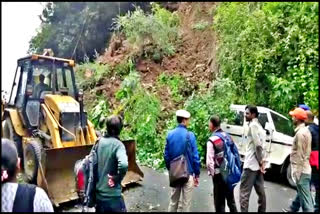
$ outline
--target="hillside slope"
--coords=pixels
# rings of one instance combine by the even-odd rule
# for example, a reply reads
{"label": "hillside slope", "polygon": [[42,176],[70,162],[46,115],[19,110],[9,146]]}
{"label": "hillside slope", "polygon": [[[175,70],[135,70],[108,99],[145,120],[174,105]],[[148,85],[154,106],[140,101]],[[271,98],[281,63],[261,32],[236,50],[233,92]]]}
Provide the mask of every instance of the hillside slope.
{"label": "hillside slope", "polygon": [[[161,108],[164,112],[163,115],[168,115],[167,113],[183,106],[184,100],[178,101],[173,100],[168,94],[170,92],[168,87],[164,85],[155,89],[159,76],[163,73],[167,75],[179,75],[187,82],[184,88],[180,91],[183,97],[186,98],[191,95],[193,91],[198,90],[201,85],[208,88],[218,71],[217,69],[215,48],[216,42],[215,36],[211,28],[213,19],[212,13],[216,7],[216,3],[212,2],[207,2],[203,3],[197,2],[178,2],[177,13],[180,19],[180,25],[179,32],[182,38],[177,48],[176,54],[170,57],[164,57],[160,63],[153,60],[140,57],[135,59],[135,67],[141,77],[141,84],[146,90],[151,91],[157,94],[161,101]],[[114,67],[121,63],[131,55],[133,51],[129,46],[127,40],[121,35],[114,35],[111,40],[109,46],[106,50],[105,54],[99,57],[97,61],[102,64],[107,64]],[[89,107],[93,103],[95,94],[104,94],[108,99],[110,107],[114,109],[120,104],[115,98],[115,94],[121,84],[122,79],[116,74],[110,78],[106,78],[90,92],[86,92],[86,103]]]}

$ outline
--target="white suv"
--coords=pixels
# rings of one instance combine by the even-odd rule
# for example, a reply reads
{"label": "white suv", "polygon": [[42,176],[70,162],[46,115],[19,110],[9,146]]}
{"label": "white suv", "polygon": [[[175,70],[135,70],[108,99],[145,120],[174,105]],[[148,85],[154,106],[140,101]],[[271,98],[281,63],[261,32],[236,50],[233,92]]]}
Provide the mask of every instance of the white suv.
{"label": "white suv", "polygon": [[[280,169],[280,173],[286,178],[288,182],[292,187],[296,186],[291,177],[291,173],[290,160],[289,158],[293,141],[294,131],[291,120],[280,114],[270,109],[265,107],[257,106],[259,114],[258,120],[266,131],[267,140],[266,144],[267,160],[267,169],[274,168]],[[231,105],[230,109],[236,112],[236,119],[233,121],[224,122],[220,125],[223,130],[231,135],[238,148],[242,162],[244,158],[246,147],[246,136],[244,135],[245,131],[248,127],[247,124],[248,124],[245,120],[245,109],[246,105]]]}

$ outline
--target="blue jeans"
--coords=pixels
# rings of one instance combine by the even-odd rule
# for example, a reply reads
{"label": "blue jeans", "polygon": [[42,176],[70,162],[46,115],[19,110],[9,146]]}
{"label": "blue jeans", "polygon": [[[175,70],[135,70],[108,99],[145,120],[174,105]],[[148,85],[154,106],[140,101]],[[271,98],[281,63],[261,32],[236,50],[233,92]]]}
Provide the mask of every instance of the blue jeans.
{"label": "blue jeans", "polygon": [[304,213],[305,212],[313,212],[313,209],[314,207],[312,198],[310,188],[311,175],[302,173],[300,178],[297,182],[297,194],[295,199],[292,203],[290,207],[293,212],[298,212],[301,206]]}
{"label": "blue jeans", "polygon": [[96,203],[96,212],[127,212],[124,200],[122,197],[109,197],[111,198],[107,198],[104,200],[97,200]]}

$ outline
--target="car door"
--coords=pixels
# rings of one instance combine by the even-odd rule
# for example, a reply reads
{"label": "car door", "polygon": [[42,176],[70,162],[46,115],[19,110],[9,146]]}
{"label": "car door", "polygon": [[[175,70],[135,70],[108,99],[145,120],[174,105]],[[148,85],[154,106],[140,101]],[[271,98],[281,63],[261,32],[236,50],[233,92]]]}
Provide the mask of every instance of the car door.
{"label": "car door", "polygon": [[274,126],[274,129],[272,137],[272,144],[271,148],[270,157],[271,161],[276,164],[279,165],[283,164],[285,160],[291,152],[292,143],[293,143],[294,130],[291,121],[283,116],[279,114],[274,112],[270,112],[270,114],[272,118]]}
{"label": "car door", "polygon": [[239,110],[234,110],[236,114],[236,115],[235,119],[226,123],[222,123],[221,126],[222,130],[226,132],[230,135],[237,146],[239,152],[242,157],[245,153],[244,138],[244,110],[241,110],[237,109]]}

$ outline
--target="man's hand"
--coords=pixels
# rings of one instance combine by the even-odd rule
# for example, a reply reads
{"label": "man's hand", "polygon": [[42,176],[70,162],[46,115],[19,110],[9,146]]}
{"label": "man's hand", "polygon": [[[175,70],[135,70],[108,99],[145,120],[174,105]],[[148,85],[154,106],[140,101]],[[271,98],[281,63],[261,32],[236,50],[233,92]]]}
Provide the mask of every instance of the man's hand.
{"label": "man's hand", "polygon": [[113,176],[112,176],[108,174],[108,184],[110,188],[111,186],[111,188],[115,186],[115,183],[113,179]]}
{"label": "man's hand", "polygon": [[199,177],[194,177],[194,187],[198,187],[199,185]]}
{"label": "man's hand", "polygon": [[297,184],[297,178],[296,174],[292,169],[291,167],[291,176],[294,183]]}
{"label": "man's hand", "polygon": [[265,161],[262,161],[262,163],[260,167],[260,171],[264,174],[266,173],[265,167],[266,163]]}

